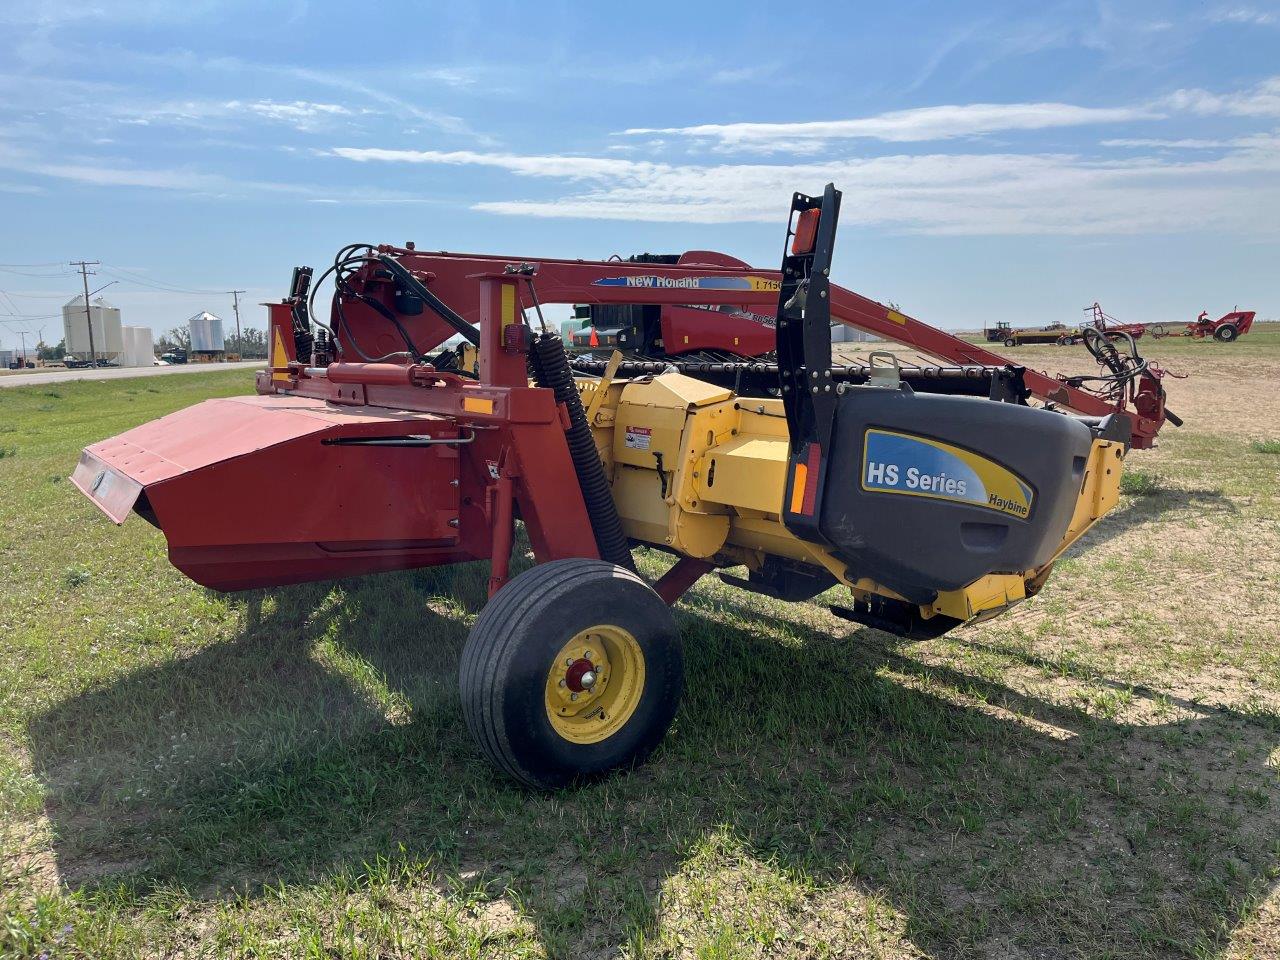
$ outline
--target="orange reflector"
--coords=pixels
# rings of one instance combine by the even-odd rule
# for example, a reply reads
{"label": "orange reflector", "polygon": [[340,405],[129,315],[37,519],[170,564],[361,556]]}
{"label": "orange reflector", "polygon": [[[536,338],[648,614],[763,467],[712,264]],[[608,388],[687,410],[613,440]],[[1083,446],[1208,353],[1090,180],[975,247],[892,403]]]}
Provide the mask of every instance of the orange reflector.
{"label": "orange reflector", "polygon": [[801,212],[797,220],[795,233],[793,239],[791,250],[791,255],[804,255],[813,251],[816,240],[816,233],[821,211],[819,207]]}
{"label": "orange reflector", "polygon": [[479,398],[467,397],[463,399],[463,409],[467,412],[486,414],[492,414],[495,406],[493,399],[483,398]]}
{"label": "orange reflector", "polygon": [[807,483],[807,477],[808,469],[806,464],[802,462],[795,465],[794,471],[790,509],[791,514],[798,514],[802,513]]}
{"label": "orange reflector", "polygon": [[822,472],[822,449],[817,443],[808,443],[804,460],[795,464],[792,480],[792,491],[789,513],[806,516],[814,516],[817,505],[818,482]]}

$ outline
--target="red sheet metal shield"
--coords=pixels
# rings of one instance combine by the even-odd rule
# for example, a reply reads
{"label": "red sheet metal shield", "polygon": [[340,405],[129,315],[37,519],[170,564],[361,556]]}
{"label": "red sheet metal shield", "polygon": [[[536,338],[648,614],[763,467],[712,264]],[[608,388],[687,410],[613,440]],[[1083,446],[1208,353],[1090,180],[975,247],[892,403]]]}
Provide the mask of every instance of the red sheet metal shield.
{"label": "red sheet metal shield", "polygon": [[[472,559],[458,544],[458,444],[468,439],[453,421],[428,414],[359,407],[339,407],[308,397],[251,396],[206,401],[86,448],[72,477],[73,483],[118,524],[134,509],[163,530],[173,564],[198,582],[217,589],[242,589]],[[423,447],[344,445],[333,441],[412,436],[453,442]]]}

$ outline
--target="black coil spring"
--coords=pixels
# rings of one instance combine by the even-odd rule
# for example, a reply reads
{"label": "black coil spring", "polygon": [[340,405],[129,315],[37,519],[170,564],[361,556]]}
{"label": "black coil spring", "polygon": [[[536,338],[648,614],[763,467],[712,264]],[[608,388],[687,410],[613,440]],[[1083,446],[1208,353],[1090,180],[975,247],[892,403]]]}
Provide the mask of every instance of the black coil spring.
{"label": "black coil spring", "polygon": [[560,336],[554,333],[543,333],[534,337],[529,355],[531,371],[537,386],[553,390],[556,401],[566,406],[569,422],[566,439],[601,558],[634,571],[634,563],[612,495],[610,486],[598,453]]}

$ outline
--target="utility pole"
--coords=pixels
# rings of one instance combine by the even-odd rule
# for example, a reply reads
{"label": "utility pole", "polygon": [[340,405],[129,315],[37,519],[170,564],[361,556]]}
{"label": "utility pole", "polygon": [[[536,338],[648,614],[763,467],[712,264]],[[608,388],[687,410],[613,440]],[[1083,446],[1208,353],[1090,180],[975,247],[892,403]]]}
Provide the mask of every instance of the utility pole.
{"label": "utility pole", "polygon": [[85,315],[87,321],[92,368],[97,369],[97,358],[92,327],[92,321],[90,308],[89,293],[87,282],[87,275],[95,272],[86,270],[88,266],[99,265],[99,261],[80,261],[71,262],[70,266],[78,266],[82,275],[84,295]]}
{"label": "utility pole", "polygon": [[19,369],[24,369],[27,362],[27,353],[25,345],[25,335],[28,331],[18,331],[21,338],[21,357]]}
{"label": "utility pole", "polygon": [[241,337],[240,317],[238,303],[238,295],[248,292],[243,290],[234,290],[229,292],[233,295],[233,304],[236,326],[236,335],[237,353],[243,361],[243,345]]}

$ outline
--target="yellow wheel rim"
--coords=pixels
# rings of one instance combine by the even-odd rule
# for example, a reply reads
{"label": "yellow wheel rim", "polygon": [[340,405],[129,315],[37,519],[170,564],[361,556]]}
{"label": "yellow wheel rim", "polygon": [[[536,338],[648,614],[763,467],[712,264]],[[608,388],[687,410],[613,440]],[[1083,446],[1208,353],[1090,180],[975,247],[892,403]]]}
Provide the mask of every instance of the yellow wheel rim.
{"label": "yellow wheel rim", "polygon": [[546,710],[552,726],[560,736],[575,743],[588,744],[603,741],[617,732],[630,720],[642,696],[645,680],[644,654],[631,632],[615,625],[598,625],[579,632],[562,647],[550,665],[545,688]]}

